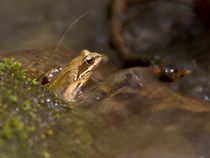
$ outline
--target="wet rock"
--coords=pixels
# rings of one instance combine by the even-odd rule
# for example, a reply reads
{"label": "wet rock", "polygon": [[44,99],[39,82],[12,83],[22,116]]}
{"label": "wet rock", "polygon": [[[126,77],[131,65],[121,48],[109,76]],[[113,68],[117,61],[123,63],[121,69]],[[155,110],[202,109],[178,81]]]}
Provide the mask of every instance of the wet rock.
{"label": "wet rock", "polygon": [[210,75],[206,72],[194,72],[194,73],[188,76],[187,76],[182,80],[180,80],[178,88],[179,91],[186,95],[192,96],[199,99],[210,102],[210,84],[209,79],[210,81]]}
{"label": "wet rock", "polygon": [[[20,157],[24,155],[31,157],[38,157],[42,158],[47,156],[68,158],[70,156],[79,158],[86,157],[96,158],[101,157],[117,158],[120,157],[140,157],[144,158],[159,157],[193,157],[210,157],[209,149],[210,145],[208,138],[210,134],[210,130],[208,124],[209,120],[210,106],[206,103],[177,93],[164,83],[160,82],[152,72],[152,68],[145,68],[137,67],[120,71],[110,76],[97,88],[86,97],[82,103],[74,105],[74,108],[65,112],[60,112],[55,119],[47,116],[55,110],[52,105],[50,109],[43,105],[35,112],[40,119],[48,117],[40,123],[44,125],[39,128],[40,122],[34,125],[37,132],[41,132],[46,129],[45,135],[39,140],[39,135],[33,132],[33,128],[27,128],[32,130],[32,135],[29,135],[28,139],[24,137],[26,142],[32,143],[29,149],[21,145],[17,146],[17,139],[22,138],[18,133],[25,130],[22,125],[28,125],[28,113],[18,111],[14,112],[22,117],[21,118],[9,119],[9,124],[15,124],[13,131],[18,134],[14,134],[12,141],[4,142],[12,148],[6,150],[3,145],[0,149],[3,156],[15,157],[13,153]],[[35,92],[31,104],[39,102]],[[9,102],[17,102],[17,97],[11,96]],[[25,88],[17,88],[22,90],[18,95],[24,94]],[[5,114],[11,112],[6,109],[1,117],[4,118]],[[48,105],[53,99],[50,98],[46,100],[46,105]],[[14,104],[9,108],[12,112],[13,107],[19,104]],[[13,146],[16,149],[12,152],[8,152],[13,150]],[[25,105],[26,109],[31,106]],[[18,96],[18,102],[21,104],[20,100]],[[25,84],[18,84],[19,87]],[[4,98],[3,102],[8,103]],[[28,91],[27,95],[32,95]],[[15,119],[19,123],[14,123]],[[7,139],[2,136],[2,140]],[[45,94],[40,96],[44,98]]]}
{"label": "wet rock", "polygon": [[38,82],[30,79],[26,77],[24,72],[21,68],[21,64],[9,59],[7,59],[0,62],[0,94],[0,157],[20,158],[25,156],[33,158],[60,157],[67,158],[70,156],[74,156],[78,158],[89,157],[94,158],[101,157],[100,155],[93,146],[93,138],[91,134],[92,130],[103,128],[103,121],[95,118],[94,114],[77,109],[71,109],[69,104],[66,103],[59,99],[45,88]]}
{"label": "wet rock", "polygon": [[210,157],[209,149],[210,145],[208,137],[210,136],[209,122],[210,104],[205,103],[189,97],[184,96],[171,89],[166,85],[158,81],[151,72],[151,69],[145,68],[132,68],[130,69],[124,70],[111,76],[84,101],[83,106],[92,111],[93,111],[105,120],[108,127],[95,134],[96,144],[97,149],[107,157],[117,158],[120,157],[140,157],[145,158],[158,157],[184,157]]}

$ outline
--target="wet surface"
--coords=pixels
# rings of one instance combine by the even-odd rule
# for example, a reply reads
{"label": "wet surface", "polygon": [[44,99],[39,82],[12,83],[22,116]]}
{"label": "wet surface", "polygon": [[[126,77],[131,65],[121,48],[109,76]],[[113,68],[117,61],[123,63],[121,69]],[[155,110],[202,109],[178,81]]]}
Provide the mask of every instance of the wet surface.
{"label": "wet surface", "polygon": [[[109,157],[113,158],[124,157],[141,157],[145,158],[154,157],[165,157],[170,156],[175,157],[196,157],[200,156],[209,157],[209,139],[210,132],[208,124],[210,108],[209,104],[177,93],[164,83],[161,83],[153,73],[152,68],[146,68],[136,67],[117,72],[111,75],[91,93],[87,93],[86,98],[80,103],[70,104],[62,107],[68,111],[58,112],[51,102],[54,101],[46,96],[46,105],[50,105],[49,109],[43,105],[36,112],[35,118],[41,118],[46,116],[47,118],[41,122],[42,127],[39,122],[32,125],[37,133],[42,132],[43,128],[47,130],[41,140],[35,132],[29,139],[25,138],[22,144],[18,133],[25,130],[23,127],[33,122],[27,120],[28,113],[22,112],[22,108],[18,113],[10,113],[11,116],[19,115],[23,118],[23,124],[12,126],[13,120],[11,126],[14,131],[13,139],[9,139],[1,136],[4,142],[0,149],[3,153],[1,154],[11,157],[21,157],[24,155],[43,158],[47,155],[56,158],[61,156],[65,158],[71,156],[79,158],[85,157]],[[9,72],[7,80],[1,79],[1,84],[11,83],[11,77],[14,83],[18,85],[18,89],[21,89],[20,93],[15,94],[19,97],[31,95],[30,91],[25,91],[26,87],[21,87],[25,84],[18,84],[22,80],[14,82],[15,75],[10,75],[11,68],[3,70]],[[33,96],[29,97],[30,101],[36,107],[39,100],[39,96],[43,98],[49,93],[35,81]],[[5,95],[0,105],[2,106],[6,103],[17,101],[17,98],[12,97]],[[14,104],[9,109],[19,104],[24,107],[24,100],[19,100],[18,104]],[[38,141],[33,141],[32,146],[24,145],[24,142],[30,142],[34,139]],[[53,112],[57,113],[56,118],[47,117]],[[11,112],[7,109],[4,109],[4,114],[0,117],[4,119],[6,113]],[[10,91],[13,95],[15,86],[10,85]],[[60,107],[61,103],[57,103],[55,107]],[[30,105],[28,110],[35,110]],[[54,97],[55,101],[59,101]]]}
{"label": "wet surface", "polygon": [[[170,84],[161,82],[152,72],[152,68],[136,67],[119,71],[119,67],[113,64],[116,56],[109,44],[109,22],[106,16],[108,6],[110,1],[100,1],[94,0],[82,1],[78,0],[44,1],[31,1],[21,0],[17,2],[13,0],[1,2],[0,9],[0,56],[7,57],[13,57],[22,64],[23,68],[27,70],[26,77],[39,78],[45,72],[62,64],[67,63],[82,49],[88,49],[106,54],[103,62],[81,93],[84,100],[80,103],[70,104],[63,103],[44,88],[33,80],[26,82],[33,87],[23,85],[25,80],[15,80],[18,73],[10,72],[11,68],[6,69],[7,77],[0,77],[1,91],[0,104],[2,114],[0,118],[0,156],[7,158],[33,157],[44,158],[67,158],[71,157],[80,158],[86,157],[95,158],[162,158],[166,157],[175,158],[205,158],[210,157],[210,142],[209,138],[210,134],[209,124],[210,120],[210,104],[185,95],[189,95],[208,101],[209,95],[209,33],[201,28],[194,25],[195,13],[190,6],[175,5],[168,2],[155,7],[153,11],[148,10],[146,16],[140,16],[140,21],[134,21],[133,17],[128,29],[135,37],[128,36],[130,45],[135,50],[156,55],[180,68],[193,70],[193,73],[174,85],[176,92],[172,89]],[[83,18],[78,21],[66,37],[62,44],[65,48],[61,47],[54,53],[55,48],[50,45],[56,45],[64,32],[75,19],[87,12]],[[135,15],[139,15],[138,6],[131,9]],[[43,99],[45,105],[37,107],[37,103]],[[31,106],[24,102],[24,97],[30,101]],[[152,21],[152,12],[157,19]],[[23,135],[28,134],[28,139]],[[24,138],[22,143],[19,138]],[[6,103],[11,106],[5,107]],[[18,100],[18,104],[13,104]],[[29,93],[32,88],[33,92]]]}
{"label": "wet surface", "polygon": [[176,158],[181,157],[197,157],[201,156],[208,157],[210,156],[208,151],[209,145],[209,140],[204,138],[210,134],[209,131],[208,123],[210,108],[209,104],[190,98],[181,95],[159,82],[151,73],[151,69],[132,68],[120,72],[112,76],[102,85],[93,92],[85,101],[83,105],[103,118],[107,124],[107,128],[96,134],[96,146],[98,150],[108,157],[141,157],[145,158],[154,157],[172,157]]}

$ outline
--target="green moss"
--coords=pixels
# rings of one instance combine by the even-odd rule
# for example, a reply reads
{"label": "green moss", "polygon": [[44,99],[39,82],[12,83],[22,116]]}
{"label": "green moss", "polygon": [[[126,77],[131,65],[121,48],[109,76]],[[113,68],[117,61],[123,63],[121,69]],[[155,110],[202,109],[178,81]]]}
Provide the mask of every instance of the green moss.
{"label": "green moss", "polygon": [[42,153],[44,158],[50,158],[50,156],[49,151],[48,153],[45,149]]}
{"label": "green moss", "polygon": [[18,101],[18,97],[15,95],[9,95],[9,99],[13,102],[17,102]]}
{"label": "green moss", "polygon": [[[60,116],[61,111],[66,110],[62,107],[68,106],[60,100],[55,99],[56,97],[40,85],[36,80],[32,80],[25,77],[25,71],[21,69],[21,64],[16,62],[12,59],[6,59],[0,62],[0,74],[4,74],[0,76],[0,111],[0,141],[3,147],[9,142],[22,142],[23,146],[29,146],[31,141],[36,139],[36,141],[40,139],[41,140],[46,133],[52,128],[53,124],[53,120],[57,120]],[[56,109],[60,109],[58,113]]]}
{"label": "green moss", "polygon": [[10,115],[12,116],[9,116],[7,120],[4,123],[1,130],[0,131],[0,136],[1,138],[10,139],[15,135],[17,136],[19,140],[23,140],[28,137],[27,136],[26,132],[24,130],[24,123],[22,121],[20,116],[16,116]]}
{"label": "green moss", "polygon": [[96,124],[99,125],[98,120],[85,112],[78,109],[65,108],[69,106],[69,105],[59,99],[36,81],[32,79],[26,78],[24,70],[21,70],[21,64],[17,63],[12,59],[8,59],[0,62],[0,74],[5,74],[0,76],[0,143],[0,157],[6,156],[12,158],[22,157],[41,158],[46,158],[51,157],[51,155],[64,158],[73,157],[79,158],[88,157],[100,157],[94,147],[93,143],[94,139],[91,132],[96,130]]}
{"label": "green moss", "polygon": [[24,111],[32,111],[35,109],[32,107],[32,103],[28,100],[24,101],[23,102],[21,105],[21,109]]}

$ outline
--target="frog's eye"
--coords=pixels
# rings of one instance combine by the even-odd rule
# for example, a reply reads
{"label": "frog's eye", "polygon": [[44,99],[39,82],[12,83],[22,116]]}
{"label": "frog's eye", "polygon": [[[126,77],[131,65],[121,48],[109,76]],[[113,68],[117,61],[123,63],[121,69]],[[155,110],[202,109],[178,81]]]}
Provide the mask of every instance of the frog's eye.
{"label": "frog's eye", "polygon": [[88,65],[92,65],[94,61],[92,57],[91,59],[87,59],[86,62]]}

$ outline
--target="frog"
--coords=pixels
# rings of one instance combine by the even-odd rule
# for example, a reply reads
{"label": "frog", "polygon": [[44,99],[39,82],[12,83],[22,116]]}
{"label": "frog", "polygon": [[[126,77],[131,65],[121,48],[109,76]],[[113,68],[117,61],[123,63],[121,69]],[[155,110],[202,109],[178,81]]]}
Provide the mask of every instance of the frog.
{"label": "frog", "polygon": [[[48,84],[48,85],[47,89],[51,91],[59,98],[68,102],[76,102],[76,97],[80,90],[80,88],[84,86],[90,78],[95,69],[98,67],[102,60],[102,55],[96,52],[90,52],[89,50],[83,49],[85,50],[81,50],[80,54],[62,68],[59,68],[59,71],[56,71],[55,76],[51,77],[51,80]],[[50,74],[51,76],[51,73],[47,73]],[[52,71],[55,72],[55,70]]]}

